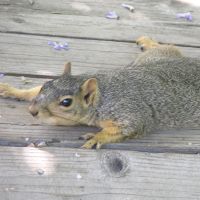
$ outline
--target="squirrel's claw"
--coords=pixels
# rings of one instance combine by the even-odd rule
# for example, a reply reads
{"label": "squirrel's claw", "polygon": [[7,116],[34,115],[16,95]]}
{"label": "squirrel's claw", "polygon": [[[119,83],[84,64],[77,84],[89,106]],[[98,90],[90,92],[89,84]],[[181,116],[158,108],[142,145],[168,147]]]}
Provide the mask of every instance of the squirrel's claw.
{"label": "squirrel's claw", "polygon": [[103,145],[101,144],[97,141],[96,140],[95,138],[91,138],[93,139],[88,140],[85,144],[80,147],[86,149],[92,149],[96,144],[96,149],[98,149]]}
{"label": "squirrel's claw", "polygon": [[87,133],[79,137],[80,140],[88,140],[94,137],[95,135],[95,133]]}
{"label": "squirrel's claw", "polygon": [[[102,131],[92,135],[91,136],[91,132],[89,135],[90,137],[92,136],[92,138],[87,141],[81,148],[89,149],[93,149],[91,148],[95,147],[95,149],[100,149],[102,145],[108,143],[112,141],[115,142],[113,139],[113,135],[112,135],[108,132]],[[87,134],[86,135],[87,137]]]}

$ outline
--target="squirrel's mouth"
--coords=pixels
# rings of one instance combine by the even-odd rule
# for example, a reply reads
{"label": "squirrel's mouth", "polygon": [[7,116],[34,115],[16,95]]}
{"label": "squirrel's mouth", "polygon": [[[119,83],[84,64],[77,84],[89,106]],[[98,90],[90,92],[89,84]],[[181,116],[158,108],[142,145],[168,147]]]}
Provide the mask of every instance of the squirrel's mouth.
{"label": "squirrel's mouth", "polygon": [[78,120],[71,118],[69,118],[65,116],[59,115],[59,113],[54,113],[53,111],[53,113],[47,109],[42,109],[37,113],[38,114],[33,117],[35,117],[41,121],[41,123],[42,123],[50,125],[67,126],[71,126],[78,125],[80,124]]}

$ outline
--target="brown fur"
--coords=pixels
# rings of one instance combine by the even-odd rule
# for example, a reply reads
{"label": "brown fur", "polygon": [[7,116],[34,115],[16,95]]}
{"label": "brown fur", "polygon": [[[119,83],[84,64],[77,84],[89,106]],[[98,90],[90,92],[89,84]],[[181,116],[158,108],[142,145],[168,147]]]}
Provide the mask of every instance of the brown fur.
{"label": "brown fur", "polygon": [[[33,89],[27,90],[20,90],[4,84],[0,84],[0,95],[4,97],[14,97],[27,100],[33,99],[32,103],[29,108],[30,112],[38,118],[47,123],[55,125],[66,125],[64,126],[83,124],[100,127],[102,130],[95,135],[91,133],[82,138],[89,139],[83,146],[83,148],[91,148],[94,146],[99,149],[103,144],[122,141],[127,138],[134,138],[151,132],[157,129],[164,129],[182,127],[195,127],[200,125],[200,101],[199,97],[200,91],[199,85],[200,69],[200,61],[196,59],[184,57],[177,48],[172,45],[161,45],[147,37],[142,37],[137,40],[137,44],[142,46],[144,51],[133,63],[121,69],[108,72],[99,72],[93,75],[85,74],[78,76],[73,76],[68,73],[70,67],[65,65],[65,74],[59,78],[48,82],[43,85]],[[67,99],[71,99],[72,103],[67,106],[63,106],[62,102]]]}

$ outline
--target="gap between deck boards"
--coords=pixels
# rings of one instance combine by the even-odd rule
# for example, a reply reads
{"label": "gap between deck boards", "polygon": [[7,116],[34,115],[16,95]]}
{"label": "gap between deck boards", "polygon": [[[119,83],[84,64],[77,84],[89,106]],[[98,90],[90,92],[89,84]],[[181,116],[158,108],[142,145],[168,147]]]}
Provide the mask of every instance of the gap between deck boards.
{"label": "gap between deck boards", "polygon": [[46,75],[38,75],[34,74],[22,73],[13,73],[7,72],[5,73],[4,74],[4,75],[14,77],[21,77],[22,76],[32,78],[39,78],[50,79],[54,79],[59,77],[61,76]]}
{"label": "gap between deck boards", "polygon": [[[14,34],[25,35],[37,36],[54,37],[62,38],[75,39],[86,40],[103,41],[117,42],[128,43],[135,43],[136,45],[136,40],[129,40],[111,39],[102,38],[90,37],[85,37],[73,36],[67,35],[69,36],[64,35],[54,34],[55,35],[50,34],[34,33],[23,32],[13,31],[0,31],[0,33]],[[178,43],[173,43],[173,45],[181,47],[183,47],[198,48],[196,49],[200,48],[200,46],[198,45],[190,45],[188,44],[186,45]],[[167,43],[159,42],[158,40],[158,42],[161,44],[169,44]]]}

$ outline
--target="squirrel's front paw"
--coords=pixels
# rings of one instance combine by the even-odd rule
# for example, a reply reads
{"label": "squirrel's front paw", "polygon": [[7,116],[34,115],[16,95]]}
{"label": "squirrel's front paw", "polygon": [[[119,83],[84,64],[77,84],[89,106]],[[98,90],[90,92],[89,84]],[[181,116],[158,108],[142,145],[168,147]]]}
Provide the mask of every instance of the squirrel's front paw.
{"label": "squirrel's front paw", "polygon": [[96,147],[96,149],[100,149],[102,145],[110,143],[114,143],[122,141],[126,138],[126,136],[118,132],[114,133],[113,132],[109,132],[108,129],[105,131],[103,130],[97,133],[82,146],[82,148],[90,149],[94,147]]}
{"label": "squirrel's front paw", "polygon": [[141,51],[145,51],[151,48],[154,48],[159,46],[159,44],[157,42],[146,36],[142,36],[140,37],[136,40],[136,44],[140,46]]}
{"label": "squirrel's front paw", "polygon": [[8,97],[12,97],[12,93],[11,90],[12,92],[12,87],[8,84],[2,83],[0,83],[0,96],[7,98]]}
{"label": "squirrel's front paw", "polygon": [[91,148],[96,147],[96,149],[100,149],[102,145],[108,143],[104,135],[100,133],[98,134],[87,141],[82,147],[82,148],[89,149],[93,149]]}

